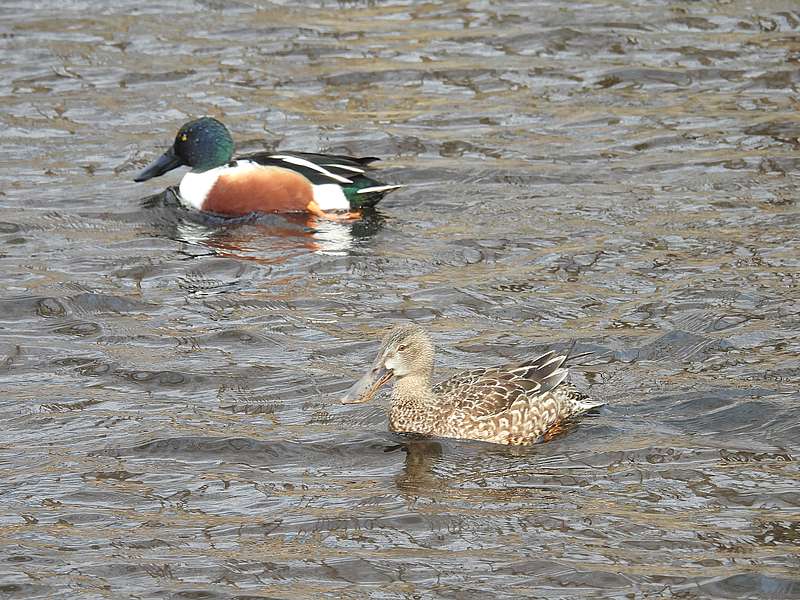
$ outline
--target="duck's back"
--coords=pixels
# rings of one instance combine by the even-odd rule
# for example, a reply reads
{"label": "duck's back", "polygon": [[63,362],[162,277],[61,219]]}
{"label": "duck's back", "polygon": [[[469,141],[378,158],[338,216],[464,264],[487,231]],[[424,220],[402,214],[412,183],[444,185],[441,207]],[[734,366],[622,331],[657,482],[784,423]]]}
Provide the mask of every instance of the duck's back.
{"label": "duck's back", "polygon": [[549,352],[540,357],[518,364],[461,372],[435,386],[433,390],[441,402],[441,410],[438,421],[439,435],[451,437],[475,439],[506,444],[531,444],[562,421],[601,404],[589,401],[587,396],[568,383],[563,383],[568,373],[562,366],[567,357]]}
{"label": "duck's back", "polygon": [[354,208],[361,208],[373,206],[387,193],[402,186],[396,185],[386,185],[366,175],[370,164],[379,160],[375,157],[356,157],[340,155],[290,151],[277,151],[275,152],[261,152],[244,156],[239,159],[263,166],[287,169],[300,174],[315,187],[332,186],[341,189],[342,197]]}

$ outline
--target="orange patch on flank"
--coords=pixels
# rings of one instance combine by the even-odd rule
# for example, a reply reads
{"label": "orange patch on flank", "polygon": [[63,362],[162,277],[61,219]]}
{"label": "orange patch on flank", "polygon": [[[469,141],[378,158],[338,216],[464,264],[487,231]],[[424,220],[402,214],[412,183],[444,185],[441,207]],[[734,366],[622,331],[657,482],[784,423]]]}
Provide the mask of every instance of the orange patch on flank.
{"label": "orange patch on flank", "polygon": [[290,170],[277,167],[262,167],[245,170],[236,174],[224,174],[218,178],[203,204],[202,210],[229,215],[243,215],[253,212],[275,213],[312,212],[309,205],[315,206],[312,184],[303,176]]}
{"label": "orange patch on flank", "polygon": [[343,214],[331,213],[327,213],[323,211],[316,201],[312,200],[306,207],[307,212],[315,216],[329,220],[336,221],[351,221],[360,219],[362,216],[359,211],[349,211]]}
{"label": "orange patch on flank", "polygon": [[551,425],[542,436],[542,441],[547,442],[565,433],[574,428],[575,424],[576,423],[560,420]]}

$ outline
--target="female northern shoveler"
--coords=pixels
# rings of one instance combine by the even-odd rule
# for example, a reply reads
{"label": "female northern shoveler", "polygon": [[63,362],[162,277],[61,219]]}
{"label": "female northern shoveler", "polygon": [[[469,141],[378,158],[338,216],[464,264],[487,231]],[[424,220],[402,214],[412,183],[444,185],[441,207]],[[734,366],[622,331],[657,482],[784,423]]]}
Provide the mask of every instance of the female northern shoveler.
{"label": "female northern shoveler", "polygon": [[243,215],[254,212],[279,213],[304,212],[327,217],[326,211],[347,211],[373,206],[387,193],[402,186],[382,184],[364,175],[367,165],[379,159],[372,157],[357,158],[345,156],[295,152],[257,153],[233,159],[234,143],[228,129],[219,121],[208,116],[184,124],[178,131],[173,146],[136,176],[134,181],[141,182],[161,175],[180,166],[188,166],[193,169],[182,178],[179,188],[181,203],[191,208],[226,215]]}
{"label": "female northern shoveler", "polygon": [[434,348],[430,338],[421,327],[411,324],[395,327],[385,338],[377,357],[368,373],[353,386],[342,400],[345,404],[366,402],[393,376],[396,380],[392,394],[389,418],[390,429],[394,431],[470,439],[502,444],[527,445],[558,429],[564,421],[605,403],[592,401],[565,380],[568,374],[567,369],[561,367],[567,357],[551,352],[518,364],[464,371],[432,387]]}

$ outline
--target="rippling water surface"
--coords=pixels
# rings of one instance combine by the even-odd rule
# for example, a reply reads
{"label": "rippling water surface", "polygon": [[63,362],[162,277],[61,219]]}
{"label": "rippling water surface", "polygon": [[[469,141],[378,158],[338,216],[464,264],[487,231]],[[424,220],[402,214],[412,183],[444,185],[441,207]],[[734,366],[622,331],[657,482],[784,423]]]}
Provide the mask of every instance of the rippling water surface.
{"label": "rippling water surface", "polygon": [[[796,1],[557,1],[327,2],[18,2],[0,4],[0,538],[0,596],[4,598],[800,598],[800,254],[799,174],[800,13]],[[367,364],[385,327],[409,318],[428,327],[440,348],[439,371],[497,363],[571,345],[595,356],[574,369],[573,381],[609,406],[548,443],[522,450],[447,440],[410,440],[386,432],[385,398],[367,406],[341,406],[337,398]],[[134,185],[132,175],[169,144],[181,122],[206,113],[226,121],[243,152],[276,147],[384,156],[382,179],[407,185],[356,224],[328,224],[276,217],[234,224],[208,222],[179,208],[169,191],[180,173]]]}

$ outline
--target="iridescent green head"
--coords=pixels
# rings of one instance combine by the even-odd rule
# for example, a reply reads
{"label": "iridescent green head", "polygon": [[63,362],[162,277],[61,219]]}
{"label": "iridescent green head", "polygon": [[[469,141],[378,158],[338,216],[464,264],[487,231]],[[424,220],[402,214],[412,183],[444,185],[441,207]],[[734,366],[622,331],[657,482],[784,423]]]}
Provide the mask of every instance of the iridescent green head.
{"label": "iridescent green head", "polygon": [[227,128],[219,121],[210,117],[203,117],[184,124],[177,133],[173,146],[136,176],[134,181],[141,182],[161,175],[180,166],[190,166],[194,172],[202,172],[225,164],[231,160],[234,152],[234,142]]}

